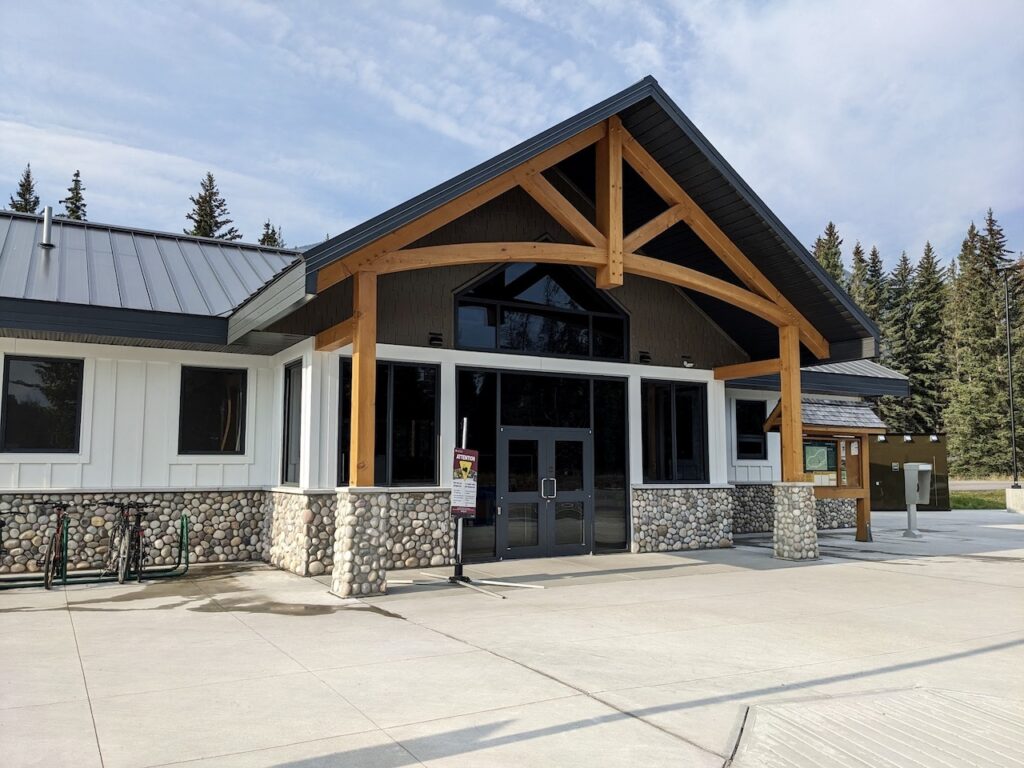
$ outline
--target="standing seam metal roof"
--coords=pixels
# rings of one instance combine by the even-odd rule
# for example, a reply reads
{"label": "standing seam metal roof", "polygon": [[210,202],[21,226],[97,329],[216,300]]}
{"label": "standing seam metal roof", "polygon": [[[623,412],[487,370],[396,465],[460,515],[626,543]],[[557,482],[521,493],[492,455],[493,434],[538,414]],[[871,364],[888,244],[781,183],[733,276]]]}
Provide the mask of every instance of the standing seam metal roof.
{"label": "standing seam metal roof", "polygon": [[0,297],[203,316],[226,316],[301,258],[298,251],[227,241],[54,218],[52,230],[53,249],[42,249],[38,244],[42,234],[42,216],[0,210]]}

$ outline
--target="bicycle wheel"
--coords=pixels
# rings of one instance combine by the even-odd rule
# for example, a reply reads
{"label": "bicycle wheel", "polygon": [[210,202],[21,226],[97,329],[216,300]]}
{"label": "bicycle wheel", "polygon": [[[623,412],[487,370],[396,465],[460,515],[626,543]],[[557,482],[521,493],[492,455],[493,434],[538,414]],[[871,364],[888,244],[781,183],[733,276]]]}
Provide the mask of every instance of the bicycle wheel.
{"label": "bicycle wheel", "polygon": [[43,572],[45,589],[50,590],[52,587],[58,565],[56,555],[57,544],[56,541],[59,534],[59,527],[54,535],[48,541],[44,555]]}
{"label": "bicycle wheel", "polygon": [[118,555],[118,559],[117,580],[119,584],[123,584],[126,578],[128,570],[130,549],[130,539],[127,535],[121,537]]}
{"label": "bicycle wheel", "polygon": [[141,535],[136,546],[135,558],[134,558],[136,566],[136,579],[140,584],[142,581],[144,556],[143,552],[145,544],[145,538]]}

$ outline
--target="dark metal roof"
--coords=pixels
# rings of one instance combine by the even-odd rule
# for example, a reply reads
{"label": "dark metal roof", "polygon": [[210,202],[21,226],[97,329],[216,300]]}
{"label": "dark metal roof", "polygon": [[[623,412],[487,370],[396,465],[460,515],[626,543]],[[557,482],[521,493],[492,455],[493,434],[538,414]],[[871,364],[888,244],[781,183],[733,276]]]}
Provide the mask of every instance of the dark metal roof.
{"label": "dark metal roof", "polygon": [[[879,330],[830,277],[650,76],[633,86],[452,179],[305,252],[306,269],[311,280],[320,269],[611,116],[618,115],[635,139],[661,164],[750,259],[833,345],[833,357],[860,357],[872,355]],[[722,302],[688,290],[690,297],[754,358],[777,355],[777,332],[769,323]],[[678,224],[645,247],[646,254],[689,266],[732,282],[739,281],[687,226]],[[631,197],[640,203],[626,202],[627,228],[631,220],[642,222],[664,209],[660,200],[641,193]],[[593,189],[593,163],[567,160],[559,166],[581,190]],[[626,189],[631,183],[627,168]]]}
{"label": "dark metal roof", "polygon": [[842,427],[873,429],[888,429],[887,425],[876,414],[869,403],[864,402],[806,399],[802,403],[802,421],[805,426]]}
{"label": "dark metal roof", "polygon": [[[801,371],[801,391],[819,394],[846,395],[869,397],[887,396],[906,397],[910,394],[909,380],[906,376],[870,360],[854,360],[856,361],[835,362],[803,367]],[[727,386],[737,388],[780,391],[779,374],[731,380],[727,382]]]}
{"label": "dark metal roof", "polygon": [[53,249],[39,248],[42,231],[42,217],[0,210],[0,298],[55,303],[59,309],[63,305],[169,313],[179,317],[202,318],[225,317],[301,257],[296,251],[211,239],[54,218],[52,230]]}

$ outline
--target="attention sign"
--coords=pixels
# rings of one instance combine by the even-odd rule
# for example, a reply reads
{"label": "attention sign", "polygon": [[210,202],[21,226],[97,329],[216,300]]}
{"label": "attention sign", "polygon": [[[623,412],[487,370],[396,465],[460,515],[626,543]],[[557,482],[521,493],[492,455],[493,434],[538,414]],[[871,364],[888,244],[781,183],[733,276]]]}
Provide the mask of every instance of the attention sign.
{"label": "attention sign", "polygon": [[456,448],[454,452],[452,489],[451,498],[451,513],[453,518],[464,518],[475,517],[476,513],[477,479],[479,453],[475,450]]}

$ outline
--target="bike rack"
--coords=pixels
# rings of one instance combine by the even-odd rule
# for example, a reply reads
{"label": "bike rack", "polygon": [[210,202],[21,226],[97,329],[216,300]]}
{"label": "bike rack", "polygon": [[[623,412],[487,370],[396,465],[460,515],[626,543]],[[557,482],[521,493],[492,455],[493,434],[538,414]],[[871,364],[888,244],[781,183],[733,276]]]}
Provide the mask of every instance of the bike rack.
{"label": "bike rack", "polygon": [[[186,575],[189,569],[189,526],[188,517],[182,513],[179,525],[179,543],[177,559],[173,566],[162,566],[149,569],[142,567],[142,575],[144,580],[178,577]],[[116,580],[116,574],[105,574],[92,569],[72,572],[69,578],[67,558],[70,525],[65,525],[63,532],[63,560],[61,564],[60,582],[63,587],[69,584],[105,583]],[[20,588],[32,586],[43,586],[44,580],[42,571],[32,574],[4,575],[0,576],[0,590]]]}

